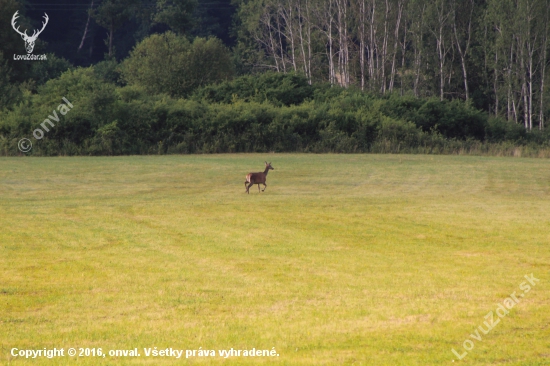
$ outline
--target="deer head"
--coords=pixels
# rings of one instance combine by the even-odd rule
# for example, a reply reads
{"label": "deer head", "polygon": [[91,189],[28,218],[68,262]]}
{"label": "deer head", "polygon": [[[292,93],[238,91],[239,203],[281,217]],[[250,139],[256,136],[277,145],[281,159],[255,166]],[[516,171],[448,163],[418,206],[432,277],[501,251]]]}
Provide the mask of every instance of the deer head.
{"label": "deer head", "polygon": [[265,161],[266,170],[273,170],[275,169],[271,166],[271,162],[267,163],[269,162]]}
{"label": "deer head", "polygon": [[32,53],[38,36],[42,33],[48,22],[49,18],[47,14],[44,15],[45,22],[42,22],[43,25],[41,31],[34,30],[32,36],[27,36],[27,30],[24,32],[19,31],[19,25],[16,29],[16,21],[19,16],[17,10],[16,13],[13,15],[11,23],[14,30],[19,34],[20,34],[25,43],[25,47],[28,54]]}

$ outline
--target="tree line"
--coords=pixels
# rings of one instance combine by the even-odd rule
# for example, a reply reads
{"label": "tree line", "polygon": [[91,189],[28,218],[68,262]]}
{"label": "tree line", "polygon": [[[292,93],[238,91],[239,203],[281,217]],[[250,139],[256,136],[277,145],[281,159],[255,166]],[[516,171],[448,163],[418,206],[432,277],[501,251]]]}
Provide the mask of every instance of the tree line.
{"label": "tree line", "polygon": [[[238,11],[240,48],[252,67],[285,72],[291,71],[303,73],[310,82],[323,81],[344,87],[354,85],[366,90],[383,94],[397,91],[401,94],[411,92],[416,96],[438,96],[440,100],[457,98],[468,101],[493,114],[524,125],[526,129],[543,129],[548,112],[546,80],[549,46],[550,0],[260,0],[240,0]],[[255,45],[256,52],[249,51]]]}
{"label": "tree line", "polygon": [[[234,0],[235,15],[232,28],[233,46],[204,29],[205,36],[199,36],[192,15],[198,5],[191,0],[93,0],[83,11],[84,22],[72,44],[77,55],[80,45],[91,43],[85,34],[95,27],[103,27],[104,60],[81,66],[77,59],[49,53],[46,61],[32,62],[11,60],[9,55],[22,48],[21,38],[10,27],[11,14],[25,6],[16,0],[0,0],[0,17],[0,155],[19,155],[18,140],[32,135],[63,96],[70,100],[75,108],[38,141],[28,155],[74,155],[292,151],[307,152],[377,152],[474,153],[539,156],[550,156],[550,130],[544,128],[545,116],[549,116],[547,74],[549,0],[438,0],[430,2],[422,0]],[[39,53],[54,45],[39,41],[35,47]],[[22,10],[21,25],[33,26]]]}

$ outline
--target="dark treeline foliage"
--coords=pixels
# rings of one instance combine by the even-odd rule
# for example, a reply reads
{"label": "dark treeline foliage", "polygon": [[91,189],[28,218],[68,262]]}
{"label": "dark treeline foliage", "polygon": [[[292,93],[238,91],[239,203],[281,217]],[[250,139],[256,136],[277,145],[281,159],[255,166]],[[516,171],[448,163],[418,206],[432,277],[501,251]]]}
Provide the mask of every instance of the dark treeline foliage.
{"label": "dark treeline foliage", "polygon": [[[296,151],[311,152],[400,152],[518,154],[518,149],[531,156],[547,156],[550,133],[543,125],[549,112],[547,83],[550,22],[550,0],[284,0],[90,0],[50,2],[42,1],[0,0],[0,155],[18,155],[17,143],[23,136],[34,140],[31,155],[83,154],[88,155],[182,153]],[[16,23],[24,29],[36,29],[46,9],[50,17],[47,30],[36,42],[35,53],[48,55],[45,61],[16,61],[12,55],[26,53],[20,36],[12,29],[11,20],[16,10],[22,14]],[[51,114],[65,96],[75,107],[51,126]],[[43,124],[50,125],[42,139],[33,138],[33,132]]]}
{"label": "dark treeline foliage", "polygon": [[[12,12],[11,7],[0,17],[10,19],[15,9],[24,15],[23,21],[32,26],[37,26],[45,11],[50,18],[47,31],[40,36],[40,41],[47,45],[48,52],[52,52],[78,66],[88,66],[104,60],[104,54],[111,54],[119,60],[125,58],[137,43],[151,34],[172,30],[176,33],[207,38],[212,35],[222,40],[228,45],[232,45],[234,41],[229,37],[233,14],[235,9],[230,0],[54,0],[28,0],[24,1],[8,0],[0,0],[0,8],[3,14],[7,3],[16,3],[16,7]],[[10,28],[9,21],[0,25]]]}

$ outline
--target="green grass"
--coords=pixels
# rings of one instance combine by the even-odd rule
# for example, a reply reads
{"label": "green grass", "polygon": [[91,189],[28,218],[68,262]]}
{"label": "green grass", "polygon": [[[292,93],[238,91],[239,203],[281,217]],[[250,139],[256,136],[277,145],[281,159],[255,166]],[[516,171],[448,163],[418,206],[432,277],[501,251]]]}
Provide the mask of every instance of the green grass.
{"label": "green grass", "polygon": [[[449,363],[471,365],[550,365],[550,165],[549,160],[454,156],[249,154],[242,155],[39,158],[0,158],[0,365],[214,364],[355,365],[436,365]],[[460,362],[450,349],[464,352],[462,345],[493,310],[525,280],[523,275],[532,274],[541,281],[479,342]],[[26,360],[9,356],[12,347],[22,349],[99,347],[104,350],[139,348],[143,357],[70,358]],[[194,349],[276,349],[280,357],[191,358],[181,359],[144,357],[143,347]],[[263,160],[270,160],[275,169],[269,173],[266,192],[259,194],[255,185],[246,196],[243,180],[247,172],[263,170]]]}

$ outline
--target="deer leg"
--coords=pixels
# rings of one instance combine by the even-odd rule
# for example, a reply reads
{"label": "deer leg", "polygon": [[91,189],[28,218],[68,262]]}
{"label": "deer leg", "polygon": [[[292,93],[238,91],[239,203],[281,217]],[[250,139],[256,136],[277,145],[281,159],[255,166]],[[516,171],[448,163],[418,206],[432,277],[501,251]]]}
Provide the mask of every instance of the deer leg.
{"label": "deer leg", "polygon": [[250,183],[247,188],[247,192],[249,195],[249,190],[251,186],[253,186],[254,183]]}
{"label": "deer leg", "polygon": [[260,185],[258,182],[258,190],[260,194]]}
{"label": "deer leg", "polygon": [[265,190],[267,187],[266,183],[263,183],[264,187],[265,188],[261,191],[264,192],[265,192]]}

